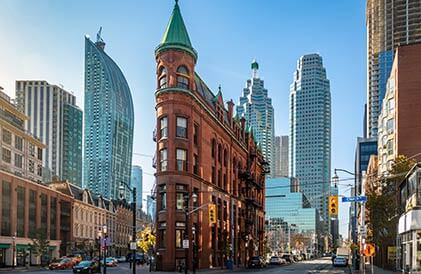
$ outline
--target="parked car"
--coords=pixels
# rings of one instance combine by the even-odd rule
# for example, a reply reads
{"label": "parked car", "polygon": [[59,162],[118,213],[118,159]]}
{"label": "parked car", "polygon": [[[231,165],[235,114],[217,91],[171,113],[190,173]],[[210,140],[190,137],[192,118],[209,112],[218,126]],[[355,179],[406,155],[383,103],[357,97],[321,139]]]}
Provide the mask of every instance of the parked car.
{"label": "parked car", "polygon": [[301,255],[293,255],[294,261],[302,261],[303,259]]}
{"label": "parked car", "polygon": [[269,264],[274,265],[281,265],[286,263],[286,260],[278,256],[272,256],[269,261]]}
{"label": "parked car", "polygon": [[116,258],[119,263],[124,262],[126,262],[126,257],[125,256],[121,256]]}
{"label": "parked car", "polygon": [[59,261],[55,262],[54,262],[49,265],[49,269],[51,270],[60,269],[60,270],[64,269],[68,269],[72,268],[75,263],[71,258],[64,258]]}
{"label": "parked car", "polygon": [[81,261],[81,262],[73,267],[73,273],[90,273],[88,274],[96,273],[100,273],[101,271],[100,265],[99,265],[98,261]]}
{"label": "parked car", "polygon": [[266,263],[264,259],[260,256],[254,256],[250,258],[248,265],[249,268],[261,268],[266,267]]}
{"label": "parked car", "polygon": [[345,268],[348,264],[348,260],[344,257],[340,256],[336,256],[333,261],[333,266],[345,266]]}
{"label": "parked car", "polygon": [[[137,253],[136,255],[136,259],[135,259],[137,264],[143,264],[147,262],[146,259],[145,254],[143,253]],[[127,258],[126,261],[128,262],[132,262],[133,260],[133,254],[131,253],[129,254],[128,254],[126,258]]]}
{"label": "parked car", "polygon": [[293,255],[289,254],[285,254],[281,257],[286,260],[287,263],[294,263],[295,261],[293,257]]}
{"label": "parked car", "polygon": [[114,258],[109,257],[107,258],[106,259],[106,266],[109,267],[113,267],[117,266],[117,262],[116,261]]}

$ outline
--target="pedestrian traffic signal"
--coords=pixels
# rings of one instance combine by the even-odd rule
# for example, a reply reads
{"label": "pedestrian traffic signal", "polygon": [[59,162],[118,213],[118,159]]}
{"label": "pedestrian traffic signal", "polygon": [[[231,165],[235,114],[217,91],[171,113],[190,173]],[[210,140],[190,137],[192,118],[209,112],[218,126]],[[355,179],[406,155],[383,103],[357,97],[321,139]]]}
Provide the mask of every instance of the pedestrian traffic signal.
{"label": "pedestrian traffic signal", "polygon": [[216,205],[214,204],[209,204],[209,223],[211,224],[215,224],[216,222]]}
{"label": "pedestrian traffic signal", "polygon": [[337,217],[338,213],[338,196],[336,195],[329,197],[329,216],[332,217]]}

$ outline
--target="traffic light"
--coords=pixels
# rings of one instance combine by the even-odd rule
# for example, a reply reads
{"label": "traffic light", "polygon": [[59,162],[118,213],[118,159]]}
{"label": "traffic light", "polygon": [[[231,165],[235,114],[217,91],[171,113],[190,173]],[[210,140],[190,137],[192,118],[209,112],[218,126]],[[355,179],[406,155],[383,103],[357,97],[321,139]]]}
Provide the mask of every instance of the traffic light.
{"label": "traffic light", "polygon": [[336,195],[334,196],[329,196],[329,216],[332,217],[337,217],[338,215],[338,196]]}
{"label": "traffic light", "polygon": [[211,224],[215,224],[216,222],[216,205],[214,204],[210,204],[209,207],[209,223]]}

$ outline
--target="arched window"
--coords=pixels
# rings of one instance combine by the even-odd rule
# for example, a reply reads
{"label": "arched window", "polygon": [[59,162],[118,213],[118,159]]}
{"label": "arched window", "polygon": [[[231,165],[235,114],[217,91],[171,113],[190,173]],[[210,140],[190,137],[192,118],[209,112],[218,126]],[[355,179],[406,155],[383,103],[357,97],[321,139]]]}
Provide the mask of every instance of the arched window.
{"label": "arched window", "polygon": [[167,86],[167,69],[165,67],[161,67],[159,71],[159,77],[158,75],[159,81],[159,88],[166,88]]}
{"label": "arched window", "polygon": [[177,87],[185,89],[188,89],[189,85],[189,81],[188,79],[189,75],[188,68],[187,70],[186,66],[182,65],[177,68]]}

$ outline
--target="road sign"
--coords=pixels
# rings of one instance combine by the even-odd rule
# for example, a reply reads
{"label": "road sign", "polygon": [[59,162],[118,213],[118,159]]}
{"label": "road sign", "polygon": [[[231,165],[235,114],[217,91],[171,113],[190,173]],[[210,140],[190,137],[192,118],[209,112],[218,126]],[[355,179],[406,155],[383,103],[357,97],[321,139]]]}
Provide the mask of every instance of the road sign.
{"label": "road sign", "polygon": [[338,213],[338,196],[336,195],[332,196],[329,196],[329,216],[332,217],[337,217]]}
{"label": "road sign", "polygon": [[363,249],[363,254],[366,256],[371,257],[375,255],[375,248],[373,244],[366,244],[365,247],[364,251]]}
{"label": "road sign", "polygon": [[367,196],[353,196],[349,197],[342,197],[342,202],[366,202],[367,200]]}
{"label": "road sign", "polygon": [[183,242],[183,248],[187,249],[188,247],[189,249],[189,240],[188,239],[184,239]]}
{"label": "road sign", "polygon": [[135,242],[130,242],[130,250],[136,250],[137,248],[137,243]]}

